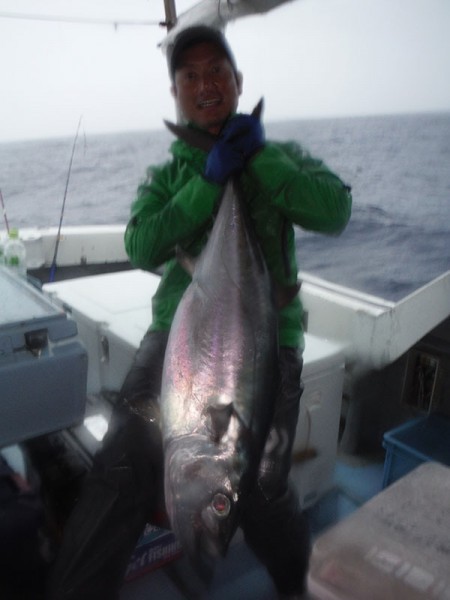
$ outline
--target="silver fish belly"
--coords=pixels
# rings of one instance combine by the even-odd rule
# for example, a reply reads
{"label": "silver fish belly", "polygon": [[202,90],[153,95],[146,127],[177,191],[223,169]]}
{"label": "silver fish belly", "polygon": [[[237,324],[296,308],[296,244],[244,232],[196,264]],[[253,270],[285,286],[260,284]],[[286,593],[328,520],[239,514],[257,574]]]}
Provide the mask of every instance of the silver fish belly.
{"label": "silver fish belly", "polygon": [[242,507],[255,481],[259,463],[271,420],[277,352],[277,319],[272,297],[271,282],[261,251],[234,181],[228,181],[209,240],[195,265],[191,282],[179,305],[172,325],[165,357],[161,397],[162,427],[165,451],[165,497],[167,510],[172,527],[186,552],[200,570],[207,571],[218,555],[224,555],[238,524]]}

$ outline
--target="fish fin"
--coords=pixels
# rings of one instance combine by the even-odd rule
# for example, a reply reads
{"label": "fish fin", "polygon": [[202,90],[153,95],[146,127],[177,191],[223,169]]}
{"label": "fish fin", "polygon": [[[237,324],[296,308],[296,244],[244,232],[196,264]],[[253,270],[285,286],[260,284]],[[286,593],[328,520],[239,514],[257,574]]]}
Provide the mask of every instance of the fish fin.
{"label": "fish fin", "polygon": [[192,277],[195,270],[196,262],[197,264],[197,259],[188,254],[186,251],[181,248],[181,246],[177,245],[175,251],[177,260],[187,273]]}
{"label": "fish fin", "polygon": [[166,127],[177,137],[192,146],[200,149],[204,151],[209,152],[217,139],[217,137],[207,132],[192,128],[175,124],[168,121],[164,120]]}
{"label": "fish fin", "polygon": [[233,404],[228,404],[224,405],[209,406],[207,410],[209,418],[209,428],[212,440],[217,444],[222,438],[228,429],[233,411]]}
{"label": "fish fin", "polygon": [[281,309],[288,305],[297,295],[300,289],[301,285],[298,281],[297,283],[291,286],[282,286],[278,284],[274,284],[274,298],[275,304],[278,309]]}
{"label": "fish fin", "polygon": [[262,112],[264,107],[264,98],[261,98],[253,110],[251,114],[259,119],[261,119]]}

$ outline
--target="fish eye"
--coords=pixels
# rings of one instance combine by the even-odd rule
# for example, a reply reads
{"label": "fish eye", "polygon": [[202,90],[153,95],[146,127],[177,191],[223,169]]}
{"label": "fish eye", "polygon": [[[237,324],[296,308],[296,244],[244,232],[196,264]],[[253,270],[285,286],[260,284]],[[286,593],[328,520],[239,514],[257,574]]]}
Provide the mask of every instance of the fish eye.
{"label": "fish eye", "polygon": [[230,514],[231,508],[231,503],[229,498],[225,495],[221,493],[216,493],[212,499],[211,504],[212,509],[216,516],[220,518],[226,518]]}

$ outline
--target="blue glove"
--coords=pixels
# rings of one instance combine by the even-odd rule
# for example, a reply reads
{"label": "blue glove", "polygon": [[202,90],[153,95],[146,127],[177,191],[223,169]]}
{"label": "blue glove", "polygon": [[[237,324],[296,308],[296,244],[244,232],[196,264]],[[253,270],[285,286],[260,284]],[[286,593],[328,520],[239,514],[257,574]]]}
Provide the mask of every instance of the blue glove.
{"label": "blue glove", "polygon": [[233,174],[239,173],[243,169],[244,163],[243,156],[236,147],[220,137],[215,143],[209,153],[207,159],[204,173],[204,177],[208,180],[223,186],[228,178]]}
{"label": "blue glove", "polygon": [[221,136],[236,148],[243,155],[245,162],[264,145],[264,130],[260,119],[255,116],[242,114],[231,119],[227,124],[221,134]]}
{"label": "blue glove", "polygon": [[257,117],[250,115],[238,115],[227,123],[216,142],[209,153],[207,160],[204,174],[205,178],[218,184],[223,185],[231,175],[240,173],[243,169],[246,163],[264,144],[264,134],[261,122]]}

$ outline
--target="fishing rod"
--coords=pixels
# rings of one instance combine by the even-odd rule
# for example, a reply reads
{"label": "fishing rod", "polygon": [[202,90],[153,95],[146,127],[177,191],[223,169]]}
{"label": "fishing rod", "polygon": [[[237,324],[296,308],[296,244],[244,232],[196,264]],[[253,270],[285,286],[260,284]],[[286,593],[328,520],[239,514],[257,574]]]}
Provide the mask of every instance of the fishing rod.
{"label": "fishing rod", "polygon": [[0,188],[0,201],[2,209],[3,215],[4,220],[7,233],[9,234],[10,228],[9,229],[9,224],[7,216],[6,209],[2,193]]}
{"label": "fishing rod", "polygon": [[74,154],[81,124],[82,116],[80,116],[73,144],[66,181],[65,189],[61,211],[58,230],[56,238],[54,254],[52,263],[50,269],[49,282],[53,282],[54,280],[57,264],[56,264],[60,241],[61,228],[64,215],[67,194],[70,178]]}
{"label": "fishing rod", "polygon": [[[66,200],[72,165],[75,149],[81,123],[82,117],[80,117],[73,144],[66,182],[65,190],[56,240],[54,254],[50,269],[49,282],[53,282],[54,280],[57,266],[57,257],[60,241],[60,236],[65,207]],[[173,28],[176,23],[177,19],[176,13],[175,0],[164,0],[165,12],[165,22],[159,24],[165,26],[169,30]]]}

